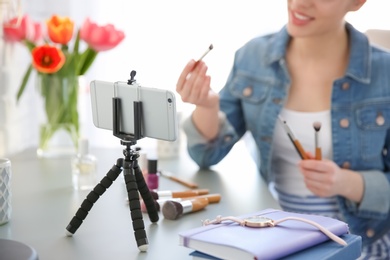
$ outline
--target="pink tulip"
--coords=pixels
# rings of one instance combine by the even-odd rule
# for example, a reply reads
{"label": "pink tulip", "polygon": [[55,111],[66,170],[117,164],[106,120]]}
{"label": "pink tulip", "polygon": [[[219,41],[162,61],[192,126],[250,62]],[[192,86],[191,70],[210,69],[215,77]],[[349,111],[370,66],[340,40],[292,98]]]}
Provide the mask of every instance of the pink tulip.
{"label": "pink tulip", "polygon": [[112,24],[110,24],[103,26],[99,26],[95,23],[92,22],[87,18],[84,23],[80,30],[80,39],[84,40],[90,47],[96,51],[104,51],[109,50],[117,46],[124,38],[124,32],[116,29]]}
{"label": "pink tulip", "polygon": [[36,43],[40,41],[43,37],[43,32],[42,25],[40,23],[36,22],[35,24],[34,22],[34,34],[29,38],[28,39],[33,42]]}
{"label": "pink tulip", "polygon": [[32,21],[28,16],[29,15],[25,15],[21,18],[16,17],[8,21],[3,24],[3,29],[4,37],[6,41],[15,42],[20,42],[24,40],[28,40],[34,42],[39,41],[42,37],[42,29],[40,24]]}

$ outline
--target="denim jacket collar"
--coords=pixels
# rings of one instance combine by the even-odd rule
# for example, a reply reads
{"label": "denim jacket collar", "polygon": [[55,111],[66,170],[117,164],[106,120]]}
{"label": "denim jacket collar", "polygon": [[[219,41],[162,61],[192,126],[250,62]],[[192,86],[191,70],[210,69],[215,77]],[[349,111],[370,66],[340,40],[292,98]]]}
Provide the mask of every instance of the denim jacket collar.
{"label": "denim jacket collar", "polygon": [[[364,35],[360,33],[350,24],[346,22],[346,28],[349,34],[350,40],[349,39],[350,49],[349,64],[345,75],[355,80],[366,84],[370,83],[371,68],[370,59],[370,47],[368,39]],[[265,57],[266,61],[270,64],[281,60],[285,58],[287,46],[291,37],[288,33],[286,25],[279,32],[273,35],[269,42],[267,56]]]}

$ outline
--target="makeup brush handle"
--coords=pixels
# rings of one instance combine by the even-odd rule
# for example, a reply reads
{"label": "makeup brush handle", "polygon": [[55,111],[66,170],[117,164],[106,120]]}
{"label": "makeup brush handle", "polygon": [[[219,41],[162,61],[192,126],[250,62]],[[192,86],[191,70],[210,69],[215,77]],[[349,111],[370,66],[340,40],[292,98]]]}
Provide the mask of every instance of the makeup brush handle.
{"label": "makeup brush handle", "polygon": [[309,158],[307,156],[305,152],[305,151],[302,146],[298,140],[294,140],[293,143],[301,158],[301,159],[305,160]]}
{"label": "makeup brush handle", "polygon": [[[179,191],[171,192],[173,198],[179,198],[192,197],[201,195],[208,194],[208,190],[202,189],[204,190],[193,190]],[[163,197],[162,195],[161,197]]]}
{"label": "makeup brush handle", "polygon": [[321,148],[317,147],[315,150],[315,159],[318,160],[322,160],[322,155]]}
{"label": "makeup brush handle", "polygon": [[192,212],[194,212],[204,209],[209,203],[209,202],[207,198],[196,198],[191,200],[192,206]]}
{"label": "makeup brush handle", "polygon": [[169,176],[168,178],[185,186],[191,188],[198,188],[198,185],[197,184],[186,181],[183,180],[173,176]]}
{"label": "makeup brush handle", "polygon": [[221,195],[219,194],[205,194],[207,195],[202,195],[195,197],[192,198],[207,198],[207,199],[210,204],[213,203],[219,203],[221,199]]}

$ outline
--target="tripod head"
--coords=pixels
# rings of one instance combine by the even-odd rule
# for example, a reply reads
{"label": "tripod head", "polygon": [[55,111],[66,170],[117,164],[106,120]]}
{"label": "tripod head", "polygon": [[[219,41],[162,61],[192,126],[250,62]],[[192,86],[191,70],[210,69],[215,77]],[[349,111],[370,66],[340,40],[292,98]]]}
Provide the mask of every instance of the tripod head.
{"label": "tripod head", "polygon": [[131,148],[131,146],[135,145],[136,143],[136,141],[130,141],[120,140],[121,145],[127,146],[125,147],[127,148],[123,149],[123,154],[125,158],[123,159],[126,161],[135,161],[139,158],[139,154],[137,150]]}

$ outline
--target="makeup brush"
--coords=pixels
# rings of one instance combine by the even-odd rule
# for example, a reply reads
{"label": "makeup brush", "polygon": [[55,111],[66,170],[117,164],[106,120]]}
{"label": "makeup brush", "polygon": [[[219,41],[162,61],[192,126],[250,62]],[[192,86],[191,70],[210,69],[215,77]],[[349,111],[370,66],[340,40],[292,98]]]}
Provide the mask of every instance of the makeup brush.
{"label": "makeup brush", "polygon": [[199,211],[205,208],[208,204],[208,200],[205,198],[197,198],[190,200],[186,200],[179,202],[168,200],[163,204],[162,211],[164,218],[171,220],[175,220],[179,218],[181,215],[193,212]]}
{"label": "makeup brush", "polygon": [[282,124],[289,138],[293,144],[298,153],[303,160],[308,159],[308,158],[302,146],[298,140],[299,139],[296,139],[292,132],[290,128],[287,124],[285,120],[279,115],[278,117]]}
{"label": "makeup brush", "polygon": [[175,176],[171,173],[167,171],[163,170],[160,170],[159,172],[161,176],[162,176],[176,182],[181,184],[189,188],[198,188],[198,185],[195,183],[191,183],[193,182],[186,181]]}
{"label": "makeup brush", "polygon": [[313,127],[315,131],[315,159],[317,160],[321,160],[322,158],[322,153],[321,148],[319,142],[319,134],[321,127],[321,122],[314,122],[313,125]]}
{"label": "makeup brush", "polygon": [[[185,200],[191,200],[199,198],[200,199],[206,198],[207,199],[209,204],[215,203],[219,203],[219,202],[221,199],[221,195],[219,194],[205,194],[207,195],[202,195],[198,196],[181,198],[171,198],[159,199],[155,200],[157,211],[161,211],[160,210],[166,201],[172,201],[181,202]],[[141,207],[141,211],[143,212],[147,212],[145,204],[143,200],[140,201]]]}
{"label": "makeup brush", "polygon": [[180,198],[164,199],[155,200],[159,203],[161,203],[167,200],[181,201],[194,199],[199,198],[204,199],[202,198],[206,198],[210,204],[213,203],[219,203],[221,199],[221,195],[219,194],[207,194],[203,195],[196,196],[190,197]]}
{"label": "makeup brush", "polygon": [[199,58],[197,62],[201,61],[213,48],[213,44],[210,44],[209,47],[205,53]]}
{"label": "makeup brush", "polygon": [[200,189],[196,190],[192,190],[176,191],[168,191],[170,190],[162,191],[150,191],[153,198],[157,200],[157,199],[161,199],[178,198],[192,197],[200,195],[204,195],[209,193],[209,190],[207,189]]}
{"label": "makeup brush", "polygon": [[203,55],[196,61],[194,66],[193,69],[193,70],[197,67],[200,62],[213,48],[213,44],[210,44],[209,47]]}

